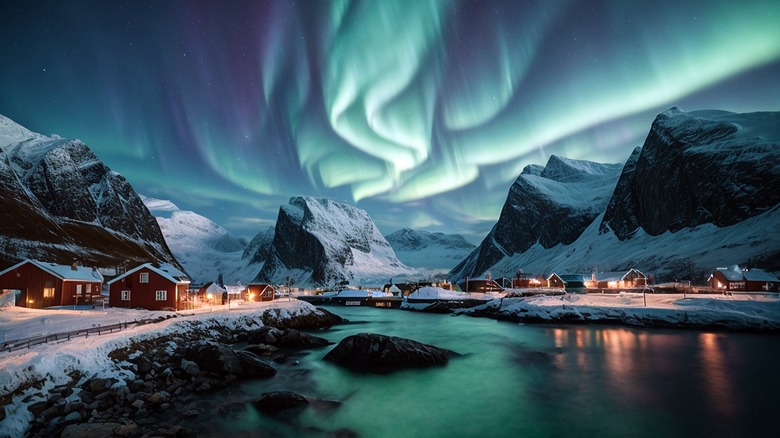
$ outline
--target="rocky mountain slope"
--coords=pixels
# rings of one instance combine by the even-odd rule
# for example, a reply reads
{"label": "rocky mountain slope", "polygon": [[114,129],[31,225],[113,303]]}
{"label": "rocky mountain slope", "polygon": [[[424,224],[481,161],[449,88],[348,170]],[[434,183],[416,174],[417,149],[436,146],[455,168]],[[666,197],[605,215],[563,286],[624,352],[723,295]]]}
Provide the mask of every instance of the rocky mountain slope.
{"label": "rocky mountain slope", "polygon": [[[605,180],[602,187],[588,186],[588,175],[580,181],[570,180],[566,190],[561,185],[533,178],[539,168],[530,166],[512,187],[499,221],[480,247],[450,273],[452,279],[481,275],[489,271],[495,276],[511,276],[518,270],[540,273],[589,273],[593,270],[614,271],[636,268],[655,275],[657,280],[691,279],[698,281],[715,267],[736,264],[780,270],[780,191],[780,112],[737,114],[721,111],[684,112],[673,107],[657,117],[642,148],[637,148],[624,165],[617,184]],[[573,215],[551,215],[549,211],[566,211],[556,204],[583,206]],[[571,203],[572,193],[586,194],[595,189],[600,191],[584,203]],[[540,191],[543,182],[550,190]],[[605,186],[610,189],[604,198]]]}
{"label": "rocky mountain slope", "polygon": [[145,205],[154,214],[167,243],[173,253],[188,273],[193,282],[201,284],[217,280],[221,277],[226,284],[248,283],[262,266],[261,262],[254,261],[247,244],[244,239],[238,238],[222,227],[209,219],[194,212],[181,210],[171,201],[142,197]]}
{"label": "rocky mountain slope", "polygon": [[327,199],[307,197],[292,197],[288,204],[280,207],[271,249],[263,266],[257,276],[257,280],[283,284],[287,276],[291,277],[297,285],[332,286],[342,282],[359,285],[376,285],[385,283],[392,277],[415,274],[415,270],[404,265],[397,259],[393,250],[364,210]]}
{"label": "rocky mountain slope", "polygon": [[68,263],[75,257],[86,263],[102,266],[113,266],[126,261],[158,261],[171,263],[180,267],[170,251],[154,218],[123,176],[111,170],[80,140],[44,136],[27,130],[4,116],[0,116],[0,221],[4,225],[0,230],[1,263],[6,264],[26,258]]}
{"label": "rocky mountain slope", "polygon": [[468,242],[460,234],[449,234],[404,228],[384,237],[393,249],[398,259],[408,266],[425,269],[431,271],[448,271],[467,256],[476,246]]}
{"label": "rocky mountain slope", "polygon": [[472,253],[452,270],[450,276],[458,280],[470,276],[478,276],[486,272],[494,265],[504,258],[527,251],[531,246],[538,244],[545,248],[572,244],[605,208],[620,174],[621,165],[596,163],[551,156],[544,168],[534,165],[527,166],[511,187],[498,221],[486,238]]}

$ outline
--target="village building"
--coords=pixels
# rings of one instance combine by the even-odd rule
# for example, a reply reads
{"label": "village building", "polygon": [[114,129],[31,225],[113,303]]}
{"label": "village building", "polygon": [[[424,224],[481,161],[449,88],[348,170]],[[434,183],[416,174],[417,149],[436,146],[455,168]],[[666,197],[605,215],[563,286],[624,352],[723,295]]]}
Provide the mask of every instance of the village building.
{"label": "village building", "polygon": [[584,281],[584,287],[590,289],[623,289],[642,288],[651,283],[647,276],[638,270],[633,268],[626,272],[608,272],[592,273],[591,278]]}
{"label": "village building", "polygon": [[267,301],[271,301],[275,299],[275,289],[272,285],[263,283],[256,283],[250,282],[246,288],[246,301],[250,302]]}
{"label": "village building", "polygon": [[772,273],[761,269],[743,269],[736,265],[729,267],[719,267],[715,269],[709,278],[708,282],[710,287],[716,289],[726,292],[736,291],[745,292],[776,292],[780,291],[780,279]]}
{"label": "village building", "polygon": [[185,273],[168,264],[156,266],[151,263],[145,263],[120,275],[108,282],[109,290],[109,305],[114,307],[143,308],[149,310],[178,310],[182,308],[182,302],[186,300],[190,282]]}
{"label": "village building", "polygon": [[550,288],[558,288],[565,289],[566,285],[565,281],[557,274],[556,273],[552,273],[547,279],[547,286]]}
{"label": "village building", "polygon": [[0,272],[0,294],[14,294],[16,306],[38,308],[92,303],[93,299],[97,300],[100,296],[103,282],[103,277],[96,268],[82,267],[76,260],[70,265],[64,265],[27,259]]}
{"label": "village building", "polygon": [[462,285],[462,290],[465,292],[474,292],[478,293],[495,292],[500,292],[504,290],[497,282],[491,279],[469,279],[468,277]]}
{"label": "village building", "polygon": [[223,295],[227,293],[227,289],[221,286],[215,282],[211,281],[211,282],[206,283],[201,287],[198,290],[197,294],[199,302],[204,303],[208,303],[212,304],[221,302]]}
{"label": "village building", "polygon": [[518,272],[514,278],[512,278],[511,287],[515,289],[526,288],[544,287],[548,286],[548,282],[545,278],[540,275],[529,274]]}

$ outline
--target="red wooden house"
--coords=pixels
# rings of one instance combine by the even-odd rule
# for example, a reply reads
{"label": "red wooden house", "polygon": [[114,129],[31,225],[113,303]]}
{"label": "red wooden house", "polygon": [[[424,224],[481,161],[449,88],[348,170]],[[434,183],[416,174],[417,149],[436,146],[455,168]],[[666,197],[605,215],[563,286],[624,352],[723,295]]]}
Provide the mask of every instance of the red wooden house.
{"label": "red wooden house", "polygon": [[100,296],[103,278],[96,268],[89,268],[81,266],[76,262],[71,265],[63,265],[27,259],[0,272],[0,292],[16,294],[16,306],[36,308],[92,303],[92,296]]}
{"label": "red wooden house", "polygon": [[743,269],[736,265],[731,267],[722,267],[716,268],[709,278],[709,285],[713,288],[724,291],[744,291],[767,292],[775,292],[780,291],[780,280],[772,273],[759,269]]}
{"label": "red wooden house", "polygon": [[149,310],[180,310],[180,300],[185,300],[190,282],[185,273],[168,264],[157,266],[147,262],[118,276],[107,283],[109,287],[109,305],[115,307],[142,308]]}
{"label": "red wooden house", "polygon": [[247,297],[246,298],[247,301],[270,301],[274,300],[275,296],[275,290],[273,286],[269,284],[259,283],[248,283],[246,290]]}
{"label": "red wooden house", "polygon": [[562,289],[566,287],[566,283],[565,282],[558,274],[554,273],[552,273],[547,279],[547,286],[551,288],[560,288]]}

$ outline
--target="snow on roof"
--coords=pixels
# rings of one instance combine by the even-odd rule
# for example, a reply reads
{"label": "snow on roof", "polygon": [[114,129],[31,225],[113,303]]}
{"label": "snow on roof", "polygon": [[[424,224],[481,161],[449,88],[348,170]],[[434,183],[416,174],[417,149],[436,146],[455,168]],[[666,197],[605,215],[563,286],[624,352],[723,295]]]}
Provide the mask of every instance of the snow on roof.
{"label": "snow on roof", "polygon": [[750,269],[742,272],[745,280],[752,281],[780,282],[780,279],[772,273],[765,271],[761,269]]}
{"label": "snow on roof", "polygon": [[728,268],[724,267],[719,267],[715,269],[720,272],[721,272],[728,281],[741,281],[744,279],[742,271],[736,265]]}
{"label": "snow on roof", "polygon": [[144,263],[131,270],[126,272],[123,274],[118,276],[107,283],[109,285],[138,271],[145,268],[154,272],[166,279],[174,283],[191,283],[186,274],[171,265],[166,263],[162,264],[158,267],[153,266],[151,263]]}
{"label": "snow on roof", "polygon": [[215,282],[211,282],[207,288],[206,287],[205,293],[222,293],[227,291],[228,290],[224,288],[219,285]]}
{"label": "snow on roof", "polygon": [[31,259],[27,259],[8,268],[0,273],[2,275],[15,269],[25,264],[29,263],[63,280],[75,280],[93,282],[101,282],[105,279],[96,269],[87,267],[79,266],[74,270],[71,265],[63,265],[47,262],[43,262]]}
{"label": "snow on roof", "polygon": [[584,275],[576,274],[560,274],[558,275],[563,281],[568,282],[582,282],[587,279]]}

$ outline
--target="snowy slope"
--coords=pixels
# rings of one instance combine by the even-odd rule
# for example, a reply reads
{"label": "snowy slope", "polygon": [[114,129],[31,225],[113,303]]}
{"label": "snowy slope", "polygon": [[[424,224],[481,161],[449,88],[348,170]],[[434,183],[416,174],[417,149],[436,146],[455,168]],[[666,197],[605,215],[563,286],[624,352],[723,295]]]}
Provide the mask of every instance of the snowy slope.
{"label": "snowy slope", "polygon": [[209,219],[191,211],[180,210],[172,201],[141,197],[149,210],[154,214],[167,243],[173,253],[188,273],[194,283],[204,283],[217,280],[221,273],[226,284],[248,283],[263,265],[258,263],[248,264],[242,257],[247,243],[234,236],[225,229]]}
{"label": "snowy slope", "polygon": [[560,244],[569,244],[575,241],[591,223],[605,209],[620,174],[621,165],[597,163],[555,156],[551,156],[544,168],[534,165],[527,166],[511,187],[498,221],[489,234],[477,248],[450,272],[451,279],[458,281],[468,276],[480,276],[505,257],[523,253],[535,245],[540,245],[545,248],[553,248]]}
{"label": "snowy slope", "polygon": [[467,256],[476,246],[468,242],[460,234],[446,234],[438,232],[434,233],[422,230],[414,230],[405,228],[386,236],[386,240],[394,250],[397,257],[401,262],[409,266],[428,270],[435,274],[448,271]]}
{"label": "snowy slope", "polygon": [[418,275],[418,271],[402,264],[397,258],[393,250],[364,210],[330,200],[307,197],[292,197],[288,205],[283,205],[280,209],[270,253],[257,279],[277,283],[283,282],[287,276],[294,278],[296,285],[332,286],[345,280],[353,284],[374,285],[383,284],[393,277]]}
{"label": "snowy slope", "polygon": [[34,133],[0,115],[0,222],[4,225],[0,231],[0,262],[6,263],[26,258],[65,262],[77,257],[87,263],[102,266],[111,266],[126,260],[137,261],[154,260],[178,264],[168,248],[156,222],[128,182],[121,174],[111,171],[81,140],[49,137]]}
{"label": "snowy slope", "polygon": [[[559,157],[553,171],[530,168],[522,174],[510,191],[502,216],[484,243],[452,272],[452,279],[457,280],[466,275],[479,276],[489,271],[495,276],[511,276],[519,270],[528,273],[588,274],[594,269],[604,272],[636,268],[661,280],[692,280],[701,284],[716,266],[740,264],[780,271],[780,190],[780,112],[737,114],[721,111],[685,112],[673,107],[657,117],[643,146],[636,149],[626,163],[617,182],[599,188],[592,177],[595,168]],[[572,240],[550,240],[540,230],[547,229],[578,231]],[[599,214],[595,217],[585,214],[570,216],[548,214],[557,205],[573,206],[575,211]],[[614,188],[605,204],[604,187]],[[539,237],[535,242],[524,237],[529,232]],[[581,229],[584,218],[590,219]]]}

